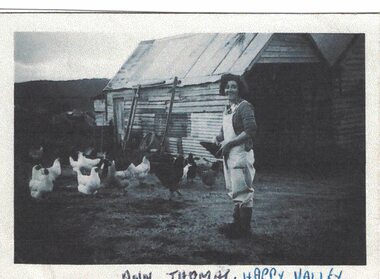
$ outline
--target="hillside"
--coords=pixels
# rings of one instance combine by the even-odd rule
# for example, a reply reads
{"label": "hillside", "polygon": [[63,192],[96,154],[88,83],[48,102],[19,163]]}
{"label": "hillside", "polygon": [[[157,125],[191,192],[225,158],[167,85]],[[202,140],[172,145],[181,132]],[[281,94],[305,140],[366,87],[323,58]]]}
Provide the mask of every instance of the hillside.
{"label": "hillside", "polygon": [[15,83],[14,93],[15,99],[15,104],[17,108],[29,111],[39,111],[53,114],[76,109],[87,111],[92,111],[93,107],[91,97],[95,96],[101,93],[103,89],[107,84],[109,80],[107,79],[83,79],[81,80],[59,81],[34,81],[19,83]]}

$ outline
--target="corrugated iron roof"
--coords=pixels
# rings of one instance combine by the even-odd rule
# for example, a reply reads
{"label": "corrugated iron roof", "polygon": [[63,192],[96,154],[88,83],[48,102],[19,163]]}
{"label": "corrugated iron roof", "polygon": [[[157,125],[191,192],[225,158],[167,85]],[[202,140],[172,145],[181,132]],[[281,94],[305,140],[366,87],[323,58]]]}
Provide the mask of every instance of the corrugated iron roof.
{"label": "corrugated iron roof", "polygon": [[[259,53],[268,43],[273,33],[198,33],[179,35],[156,40],[142,41],[123,65],[112,80],[108,84],[104,90],[108,91],[134,87],[140,84],[150,86],[172,84],[176,75],[181,82],[180,86],[205,83],[218,81],[223,73],[230,73],[241,75],[251,68]],[[330,65],[334,64],[355,36],[351,34],[310,34],[313,40]]]}
{"label": "corrugated iron roof", "polygon": [[242,33],[204,33],[200,34],[188,34],[160,39],[151,41],[145,41],[141,42],[132,54],[109,83],[104,90],[115,90],[134,87],[139,84],[152,84],[156,83],[165,84],[170,84],[176,75],[181,81],[180,86],[192,84],[198,84],[217,81],[223,73],[229,72],[241,75],[245,72],[258,53],[269,40],[272,34]]}
{"label": "corrugated iron roof", "polygon": [[328,63],[331,66],[335,64],[341,55],[347,48],[350,43],[353,39],[355,35],[353,34],[327,34],[310,34],[317,46]]}

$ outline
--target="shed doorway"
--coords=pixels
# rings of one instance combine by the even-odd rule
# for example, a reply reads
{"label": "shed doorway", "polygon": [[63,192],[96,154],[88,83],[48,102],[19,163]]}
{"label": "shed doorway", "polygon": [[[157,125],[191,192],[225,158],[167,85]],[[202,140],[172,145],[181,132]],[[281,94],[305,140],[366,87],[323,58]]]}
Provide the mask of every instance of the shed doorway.
{"label": "shed doorway", "polygon": [[256,118],[258,126],[258,132],[255,141],[255,154],[258,164],[284,166],[302,165],[310,163],[314,164],[318,161],[323,161],[323,155],[330,147],[333,141],[331,114],[331,101],[329,91],[328,73],[322,64],[316,63],[285,64],[257,64],[245,77],[250,88],[249,96],[244,97],[254,105]]}

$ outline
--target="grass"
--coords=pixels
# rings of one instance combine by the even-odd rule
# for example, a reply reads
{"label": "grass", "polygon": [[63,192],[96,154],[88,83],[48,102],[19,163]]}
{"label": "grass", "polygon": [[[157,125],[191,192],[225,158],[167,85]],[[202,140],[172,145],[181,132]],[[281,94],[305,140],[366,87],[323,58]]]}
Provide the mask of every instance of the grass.
{"label": "grass", "polygon": [[255,196],[252,225],[252,237],[244,240],[230,240],[219,234],[217,228],[223,223],[231,221],[232,205],[224,189],[223,175],[219,173],[216,185],[211,189],[205,188],[198,177],[193,184],[182,186],[183,197],[168,202],[169,193],[153,175],[149,177],[144,187],[129,187],[126,195],[119,189],[104,189],[93,197],[83,196],[77,191],[74,177],[60,178],[53,193],[44,201],[37,202],[30,199],[27,192],[27,177],[29,165],[21,165],[16,169],[15,212],[15,263],[128,264],[228,264],[347,265],[365,265],[365,194],[364,178],[349,177],[346,171],[327,178],[312,176],[296,171],[262,170],[257,173],[255,184]]}

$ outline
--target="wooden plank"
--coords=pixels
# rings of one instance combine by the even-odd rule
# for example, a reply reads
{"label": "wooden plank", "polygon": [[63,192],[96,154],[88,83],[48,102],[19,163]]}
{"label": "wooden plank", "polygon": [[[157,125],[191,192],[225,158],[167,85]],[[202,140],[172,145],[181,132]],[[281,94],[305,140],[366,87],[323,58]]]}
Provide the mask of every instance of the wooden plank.
{"label": "wooden plank", "polygon": [[261,58],[256,62],[259,63],[316,63],[321,62],[317,59],[313,58],[287,58],[283,57],[285,58]]}
{"label": "wooden plank", "polygon": [[224,110],[224,105],[223,107],[219,106],[213,106],[209,107],[188,107],[178,108],[174,107],[173,110],[173,112],[178,113],[185,113],[202,112],[223,112]]}
{"label": "wooden plank", "polygon": [[106,118],[104,117],[106,117],[105,113],[97,113],[99,112],[95,113],[95,118],[96,126],[106,126],[107,124]]}
{"label": "wooden plank", "polygon": [[216,92],[191,92],[179,95],[180,99],[181,100],[185,100],[189,99],[190,100],[195,98],[199,98],[218,99],[224,99],[227,97],[219,95],[219,91],[214,91]]}
{"label": "wooden plank", "polygon": [[[170,101],[170,95],[166,95],[168,96],[148,96],[148,103],[153,102],[159,102],[159,103],[163,102],[165,103],[166,101]],[[175,100],[178,101],[180,100],[180,97],[179,96],[175,96]]]}
{"label": "wooden plank", "polygon": [[281,41],[273,39],[270,44],[271,47],[275,48],[277,47],[282,48],[286,48],[288,47],[293,48],[304,47],[308,44],[307,42],[291,41]]}
{"label": "wooden plank", "polygon": [[137,89],[135,89],[135,93],[133,98],[132,105],[130,109],[130,113],[128,119],[128,121],[126,129],[126,135],[125,140],[123,143],[123,150],[124,152],[129,142],[134,123],[134,121],[136,113],[136,108],[138,104],[140,87],[139,85]]}
{"label": "wooden plank", "polygon": [[94,111],[97,112],[104,112],[106,108],[105,107],[105,99],[96,99],[96,101],[95,99],[93,103],[94,105]]}
{"label": "wooden plank", "polygon": [[208,101],[202,100],[199,101],[187,102],[173,103],[177,108],[192,107],[196,106],[197,107],[201,107],[218,106],[224,106],[228,104],[228,101],[226,100],[218,100],[214,101],[206,100]]}
{"label": "wooden plank", "polygon": [[[221,122],[223,118],[223,117],[222,113],[211,113],[213,114],[217,114],[214,116],[209,114],[212,114],[210,113],[204,113],[206,115],[202,117],[200,114],[203,114],[203,113],[197,113],[193,113],[191,117],[191,119],[199,120],[202,121],[206,119],[211,122]],[[196,115],[198,114],[199,114],[200,115]]]}
{"label": "wooden plank", "polygon": [[266,51],[262,53],[261,58],[273,58],[271,57],[278,58],[284,57],[295,58],[313,58],[318,59],[318,57],[312,52],[301,51],[297,52],[274,52]]}
{"label": "wooden plank", "polygon": [[171,90],[172,91],[169,109],[166,120],[165,130],[164,132],[162,141],[160,147],[160,152],[163,152],[164,150],[164,145],[167,134],[169,127],[170,119],[173,109],[174,97],[175,97],[177,82],[178,84],[178,80],[177,75],[174,80],[173,87]]}
{"label": "wooden plank", "polygon": [[311,48],[305,48],[305,46],[296,44],[294,45],[288,45],[278,46],[274,45],[274,41],[272,40],[270,44],[268,45],[264,51],[265,52],[309,52],[314,53],[315,51]]}
{"label": "wooden plank", "polygon": [[[142,105],[152,105],[150,104],[159,105],[166,105],[166,102],[164,101],[156,101],[152,102],[146,101],[139,101],[139,103],[137,104]],[[129,105],[129,107],[132,103],[132,101],[125,101],[125,103],[124,101],[125,105]]]}
{"label": "wooden plank", "polygon": [[306,37],[305,38],[306,34],[298,33],[300,34],[292,34],[288,33],[284,34],[276,33],[274,36],[273,41],[276,42],[282,42],[293,43],[304,44],[308,44],[308,41]]}

